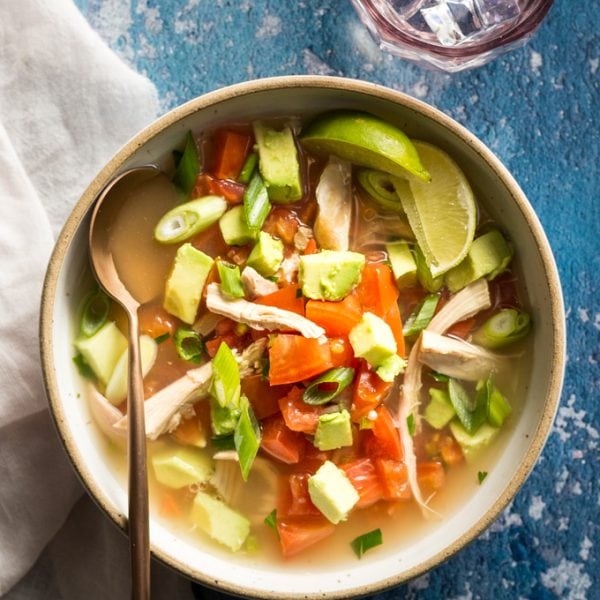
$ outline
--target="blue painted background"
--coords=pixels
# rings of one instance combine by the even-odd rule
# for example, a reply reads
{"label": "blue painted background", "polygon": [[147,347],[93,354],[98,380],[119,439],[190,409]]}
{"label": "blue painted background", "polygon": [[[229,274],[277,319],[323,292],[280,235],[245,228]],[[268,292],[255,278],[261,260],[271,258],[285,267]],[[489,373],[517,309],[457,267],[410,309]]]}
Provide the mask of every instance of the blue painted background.
{"label": "blue painted background", "polygon": [[120,56],[155,83],[165,110],[209,90],[253,78],[287,74],[329,74],[360,78],[398,89],[430,102],[456,119],[486,142],[509,168],[524,189],[544,225],[558,263],[564,289],[569,338],[567,376],[561,405],[552,434],[536,469],[511,506],[485,534],[445,564],[414,581],[375,597],[380,600],[403,597],[431,599],[444,598],[600,598],[599,531],[600,504],[599,419],[600,304],[597,299],[600,265],[599,165],[600,71],[600,6],[596,1],[557,0],[531,44],[476,70],[456,75],[429,72],[378,51],[346,0],[75,0],[92,25]]}

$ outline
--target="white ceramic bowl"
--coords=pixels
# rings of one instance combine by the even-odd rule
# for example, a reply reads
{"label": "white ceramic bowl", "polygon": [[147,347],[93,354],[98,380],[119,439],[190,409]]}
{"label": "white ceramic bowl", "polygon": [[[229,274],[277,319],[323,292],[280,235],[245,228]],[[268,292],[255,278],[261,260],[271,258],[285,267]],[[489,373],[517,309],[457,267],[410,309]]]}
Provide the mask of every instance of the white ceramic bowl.
{"label": "white ceramic bowl", "polygon": [[75,207],[59,237],[48,268],[42,303],[41,330],[41,352],[47,390],[58,432],[75,467],[88,490],[109,517],[124,529],[127,503],[126,492],[105,461],[98,435],[85,402],[80,398],[82,382],[72,366],[74,318],[84,279],[89,277],[87,239],[90,208],[97,194],[114,175],[129,167],[153,162],[160,164],[190,129],[198,133],[222,123],[279,115],[308,115],[341,108],[367,110],[401,127],[410,136],[432,142],[447,151],[465,171],[479,199],[491,216],[508,231],[517,248],[518,260],[534,322],[534,349],[522,407],[496,465],[486,480],[456,512],[440,522],[408,550],[396,547],[392,539],[386,541],[385,547],[359,561],[350,557],[324,566],[307,562],[267,565],[213,552],[183,541],[155,520],[151,521],[151,545],[154,556],[196,581],[236,594],[269,598],[339,598],[371,593],[402,582],[432,568],[468,543],[495,519],[525,481],[544,445],[559,401],[564,368],[565,352],[564,310],[557,269],[541,225],[524,194],[500,161],[475,137],[449,117],[422,102],[383,87],[347,79],[320,77],[285,77],[249,82],[209,93],[174,110],[157,120],[122,148],[92,182]]}

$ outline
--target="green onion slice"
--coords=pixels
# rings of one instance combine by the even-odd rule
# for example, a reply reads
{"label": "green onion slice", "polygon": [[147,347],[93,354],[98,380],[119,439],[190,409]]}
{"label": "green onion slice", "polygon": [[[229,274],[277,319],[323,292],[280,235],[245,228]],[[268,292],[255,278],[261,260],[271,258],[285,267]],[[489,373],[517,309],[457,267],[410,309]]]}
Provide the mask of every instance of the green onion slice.
{"label": "green onion slice", "polygon": [[73,357],[73,361],[76,366],[78,371],[81,376],[87,379],[94,380],[96,379],[95,373],[93,372],[92,368],[88,365],[83,356],[80,352],[76,352],[78,353]]}
{"label": "green onion slice", "polygon": [[252,152],[246,159],[243,165],[240,173],[238,178],[238,182],[244,184],[248,184],[250,181],[255,171],[258,161],[258,155],[256,152]]}
{"label": "green onion slice", "polygon": [[212,361],[213,380],[211,386],[211,394],[221,407],[238,408],[240,396],[240,377],[238,364],[232,351],[226,343],[222,341]]}
{"label": "green onion slice", "polygon": [[249,402],[245,396],[241,396],[240,401],[241,409],[241,413],[234,432],[234,440],[243,479],[247,481],[249,473],[257,453],[260,446],[260,428]]}
{"label": "green onion slice", "polygon": [[244,214],[245,220],[249,228],[255,230],[261,229],[267,216],[271,210],[271,206],[268,195],[267,189],[262,178],[259,173],[255,173],[245,191],[243,199]]}
{"label": "green onion slice", "polygon": [[277,533],[276,519],[277,521],[277,511],[278,510],[274,509],[264,518],[264,524],[276,531]]}
{"label": "green onion slice", "polygon": [[360,559],[366,551],[383,543],[381,530],[378,528],[373,530],[354,539],[350,544],[356,555]]}
{"label": "green onion slice", "polygon": [[198,175],[200,170],[200,162],[197,147],[192,133],[188,132],[184,151],[177,163],[176,172],[172,181],[188,196],[194,187]]}
{"label": "green onion slice", "polygon": [[503,309],[492,316],[474,333],[472,338],[473,342],[489,349],[494,349],[502,347],[522,339],[528,334],[531,328],[531,320],[529,314],[513,309]]}
{"label": "green onion slice", "polygon": [[479,392],[472,398],[461,384],[457,380],[450,378],[448,385],[448,389],[450,400],[461,423],[469,435],[474,435],[487,418],[487,405],[485,395]]}
{"label": "green onion slice", "polygon": [[154,338],[154,341],[159,345],[170,338],[170,333],[169,332],[165,332],[165,333]]}
{"label": "green onion slice", "polygon": [[[229,436],[233,439],[233,433],[237,425],[240,415],[240,410],[238,406],[221,406],[214,397],[210,397],[210,405],[211,427],[213,432],[217,438]],[[227,449],[235,449],[235,442],[234,444]]]}
{"label": "green onion slice", "polygon": [[410,414],[407,418],[406,420],[407,422],[407,426],[410,437],[414,436],[415,430],[414,414]]}
{"label": "green onion slice", "polygon": [[199,334],[191,328],[183,327],[179,327],[175,332],[173,339],[178,355],[184,360],[196,363],[200,362],[205,352],[205,349],[203,341]]}
{"label": "green onion slice", "polygon": [[353,381],[354,375],[354,369],[347,367],[337,367],[326,372],[311,383],[305,390],[303,394],[303,400],[306,404],[313,405],[321,405],[327,403],[337,396]]}
{"label": "green onion slice", "polygon": [[238,266],[219,260],[217,262],[217,268],[221,283],[221,288],[224,294],[234,298],[240,298],[244,297],[244,291],[241,278],[240,270]]}
{"label": "green onion slice", "polygon": [[410,314],[403,327],[403,333],[405,337],[409,338],[417,336],[420,332],[428,326],[434,315],[440,298],[439,294],[430,294],[424,298],[414,311]]}
{"label": "green onion slice", "polygon": [[154,236],[157,241],[164,244],[170,244],[182,242],[204,230],[217,221],[225,212],[227,208],[227,201],[220,196],[208,195],[182,204],[167,212],[160,220],[154,230]]}
{"label": "green onion slice", "polygon": [[479,382],[477,386],[478,394],[482,395],[481,401],[486,405],[487,419],[488,423],[494,427],[501,427],[505,420],[511,413],[512,409],[508,401],[493,383],[493,378],[491,373],[487,380]]}
{"label": "green onion slice", "polygon": [[217,450],[222,451],[230,450],[234,450],[235,448],[234,436],[231,434],[227,434],[225,435],[216,435],[211,438],[211,441]]}
{"label": "green onion slice", "polygon": [[96,290],[87,295],[84,301],[81,313],[80,326],[81,333],[86,337],[92,337],[107,321],[110,308],[110,299],[102,290]]}
{"label": "green onion slice", "polygon": [[363,169],[358,172],[357,177],[360,184],[363,188],[382,208],[396,212],[403,213],[403,207],[395,188],[394,182],[397,178],[385,172],[375,170]]}

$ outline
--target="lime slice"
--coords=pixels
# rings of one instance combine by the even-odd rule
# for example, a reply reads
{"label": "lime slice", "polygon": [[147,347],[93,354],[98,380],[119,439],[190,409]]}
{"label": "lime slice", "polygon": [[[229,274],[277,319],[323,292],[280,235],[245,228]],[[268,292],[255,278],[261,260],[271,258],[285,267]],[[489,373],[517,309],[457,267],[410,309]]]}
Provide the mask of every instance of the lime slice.
{"label": "lime slice", "polygon": [[418,243],[424,255],[432,277],[438,277],[461,262],[467,254],[473,240],[476,226],[477,211],[472,190],[464,174],[455,162],[444,152],[431,144],[415,141],[414,144],[425,167],[431,175],[431,180],[428,184],[414,178],[396,183],[396,189]]}
{"label": "lime slice", "polygon": [[356,165],[367,167],[401,177],[412,175],[424,181],[429,181],[429,175],[423,166],[416,150],[409,138],[398,128],[368,113],[349,111],[337,111],[320,116],[303,131],[300,137],[302,145],[310,152],[318,154],[335,155]]}

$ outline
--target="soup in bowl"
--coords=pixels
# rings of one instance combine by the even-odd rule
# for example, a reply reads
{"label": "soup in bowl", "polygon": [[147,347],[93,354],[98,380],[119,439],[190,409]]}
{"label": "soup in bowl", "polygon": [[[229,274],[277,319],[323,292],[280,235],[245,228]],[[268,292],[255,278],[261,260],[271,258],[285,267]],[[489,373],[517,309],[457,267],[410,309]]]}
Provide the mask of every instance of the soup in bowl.
{"label": "soup in bowl", "polygon": [[331,78],[295,77],[250,82],[203,96],[162,117],[123,148],[91,184],[64,227],[49,267],[42,308],[42,355],[52,411],[70,457],[93,497],[122,528],[126,521],[126,321],[117,306],[108,299],[91,278],[86,247],[90,205],[109,180],[130,167],[152,163],[161,171],[141,184],[119,186],[124,203],[110,238],[119,274],[141,306],[139,311],[151,499],[151,544],[154,555],[195,580],[238,594],[265,597],[347,596],[374,592],[419,574],[458,550],[494,519],[523,483],[545,441],[559,398],[564,362],[564,315],[556,267],[539,222],[517,184],[484,145],[445,115],[412,98],[370,84]]}

